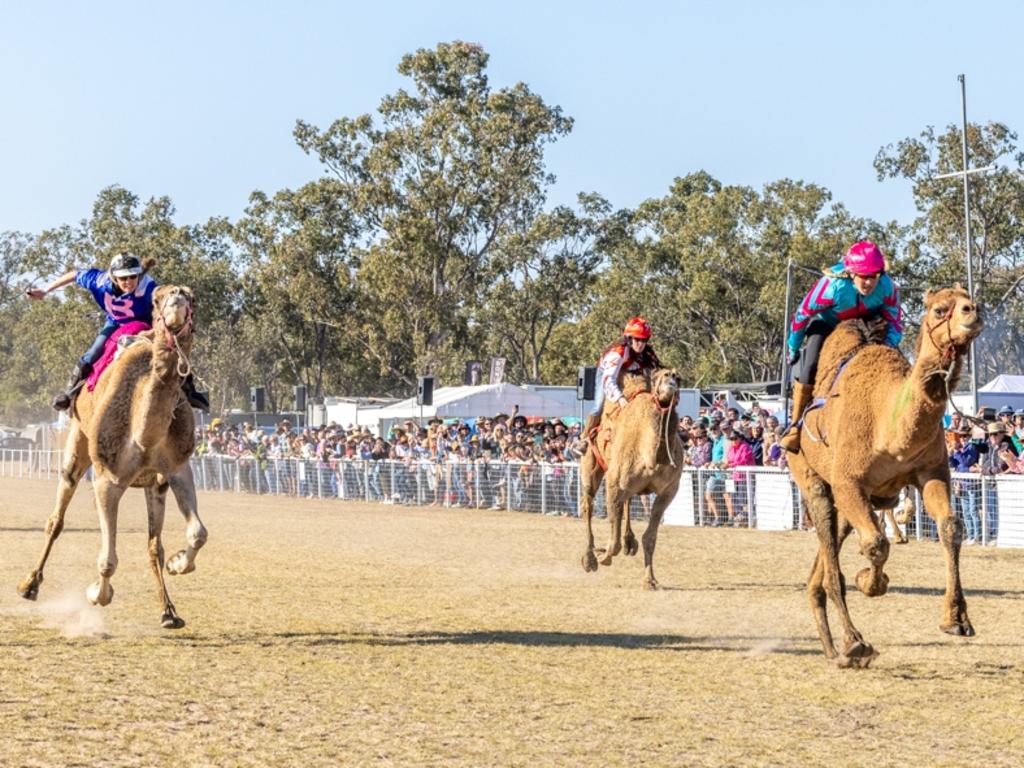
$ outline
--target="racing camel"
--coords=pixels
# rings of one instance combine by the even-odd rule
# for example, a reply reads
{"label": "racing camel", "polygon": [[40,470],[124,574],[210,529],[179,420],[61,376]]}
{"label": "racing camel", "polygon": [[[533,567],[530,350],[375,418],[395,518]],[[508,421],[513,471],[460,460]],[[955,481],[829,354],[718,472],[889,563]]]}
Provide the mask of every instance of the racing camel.
{"label": "racing camel", "polygon": [[[630,525],[629,502],[634,495],[655,494],[648,525],[642,537],[645,572],[643,584],[645,589],[657,589],[652,565],[658,530],[664,511],[677,492],[683,465],[684,446],[678,435],[678,418],[675,411],[681,379],[674,369],[661,368],[652,372],[649,383],[644,376],[626,375],[622,389],[629,402],[622,408],[606,402],[601,417],[600,431],[580,463],[582,488],[581,515],[586,523],[587,543],[581,562],[586,571],[597,571],[598,564],[611,565],[614,556],[624,550],[627,555],[636,555],[638,543]],[[595,551],[592,525],[593,501],[604,477],[610,536],[606,549]]]}
{"label": "racing camel", "polygon": [[165,567],[169,574],[185,574],[194,570],[196,552],[206,542],[207,532],[198,515],[194,482],[188,460],[195,446],[193,411],[183,396],[180,385],[189,371],[188,359],[194,330],[192,292],[186,287],[168,285],[157,288],[154,294],[154,328],[140,336],[144,340],[127,347],[99,378],[93,391],[82,388],[74,404],[55,508],[46,523],[46,543],[37,565],[18,586],[18,592],[27,599],[36,600],[47,557],[63,528],[65,512],[81,478],[91,464],[94,468],[93,485],[101,533],[101,545],[98,561],[99,579],[86,589],[87,598],[94,604],[105,606],[113,599],[111,580],[118,563],[115,546],[119,501],[129,487],[143,487],[148,511],[149,557],[162,606],[161,626],[170,629],[182,628],[185,623],[176,613],[163,579],[164,551],[161,538],[168,487],[173,493],[186,522],[186,547],[170,558]]}
{"label": "racing camel", "polygon": [[[870,332],[861,320],[850,320],[840,324],[824,343],[815,390],[815,401],[802,418],[800,452],[790,455],[789,464],[794,479],[804,494],[820,543],[806,591],[826,656],[842,667],[866,667],[877,654],[852,623],[847,607],[845,579],[839,567],[839,553],[846,537],[854,527],[869,566],[858,573],[855,580],[861,592],[870,597],[885,594],[889,580],[883,570],[890,548],[872,508],[893,506],[901,488],[912,485],[922,492],[925,509],[936,523],[945,556],[946,586],[941,630],[954,635],[974,636],[961,585],[959,559],[963,529],[950,504],[950,474],[942,425],[949,389],[959,376],[963,355],[984,326],[971,296],[959,286],[925,294],[925,309],[913,368],[898,350],[869,342]],[[844,629],[843,652],[837,652],[827,618],[826,597],[832,601]]]}

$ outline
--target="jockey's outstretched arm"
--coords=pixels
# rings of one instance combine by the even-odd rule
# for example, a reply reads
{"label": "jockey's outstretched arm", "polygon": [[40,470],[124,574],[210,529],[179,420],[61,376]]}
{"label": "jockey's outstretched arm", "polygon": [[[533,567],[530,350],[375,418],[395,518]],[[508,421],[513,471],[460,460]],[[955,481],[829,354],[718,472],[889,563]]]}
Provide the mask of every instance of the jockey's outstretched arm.
{"label": "jockey's outstretched arm", "polygon": [[26,296],[31,299],[36,300],[42,300],[47,294],[59,289],[75,281],[77,271],[72,270],[57,278],[43,289],[31,288],[26,290]]}

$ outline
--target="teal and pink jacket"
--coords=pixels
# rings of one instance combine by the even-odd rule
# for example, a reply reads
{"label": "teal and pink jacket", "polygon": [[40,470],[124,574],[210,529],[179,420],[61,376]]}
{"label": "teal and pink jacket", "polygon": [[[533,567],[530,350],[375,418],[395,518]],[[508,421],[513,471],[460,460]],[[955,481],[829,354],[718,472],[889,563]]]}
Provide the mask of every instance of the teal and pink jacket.
{"label": "teal and pink jacket", "polygon": [[[794,353],[800,350],[808,325],[815,320],[823,321],[833,328],[844,320],[854,318],[870,318],[881,315],[887,320],[886,344],[896,348],[903,336],[901,308],[897,288],[887,273],[883,274],[873,292],[867,296],[862,296],[856,289],[850,278],[826,275],[820,279],[805,297],[794,314],[788,339],[789,350]],[[844,266],[840,263],[829,271],[840,273]]]}

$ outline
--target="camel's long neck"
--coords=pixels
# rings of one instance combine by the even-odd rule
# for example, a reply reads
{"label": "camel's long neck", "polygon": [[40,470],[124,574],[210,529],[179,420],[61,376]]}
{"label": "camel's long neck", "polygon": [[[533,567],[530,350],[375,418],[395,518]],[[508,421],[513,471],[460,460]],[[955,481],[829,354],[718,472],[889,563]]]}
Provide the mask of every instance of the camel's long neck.
{"label": "camel's long neck", "polygon": [[946,382],[948,376],[951,388],[958,379],[963,362],[959,355],[952,361],[943,361],[941,354],[934,352],[930,354],[921,354],[900,389],[894,394],[890,419],[893,429],[891,436],[897,445],[913,446],[920,443],[920,435],[941,429],[941,420],[945,411],[949,393]]}
{"label": "camel's long neck", "polygon": [[166,438],[178,401],[182,397],[181,390],[182,377],[178,374],[179,364],[179,355],[176,349],[168,348],[162,339],[157,339],[153,345],[150,370],[139,393],[139,407],[136,411],[136,421],[133,425],[133,435],[136,442],[144,448],[154,446],[160,443]]}

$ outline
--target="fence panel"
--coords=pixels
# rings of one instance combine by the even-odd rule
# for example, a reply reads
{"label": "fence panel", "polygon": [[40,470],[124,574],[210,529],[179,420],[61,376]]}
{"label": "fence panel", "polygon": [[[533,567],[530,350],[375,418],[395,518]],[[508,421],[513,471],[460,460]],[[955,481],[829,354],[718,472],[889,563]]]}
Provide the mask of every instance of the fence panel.
{"label": "fence panel", "polygon": [[[579,465],[491,461],[434,463],[423,459],[373,461],[338,459],[326,461],[291,458],[270,459],[205,455],[189,459],[197,486],[200,490],[368,501],[395,504],[513,510],[578,517],[580,488]],[[686,467],[676,497],[666,510],[664,523],[679,525],[728,525],[769,530],[804,529],[799,490],[785,471],[774,468],[748,467],[725,470]],[[1024,475],[981,476],[972,472],[952,474],[951,506],[964,525],[964,545],[996,545],[1003,547],[1024,547]],[[59,479],[63,452],[28,449],[0,449],[0,478]],[[919,540],[938,540],[936,525],[924,509],[919,491],[909,488],[902,493],[900,505],[906,516],[906,534]],[[651,497],[637,497],[630,501],[630,515],[635,519],[649,518]],[[606,516],[603,483],[595,496],[595,516]]]}

